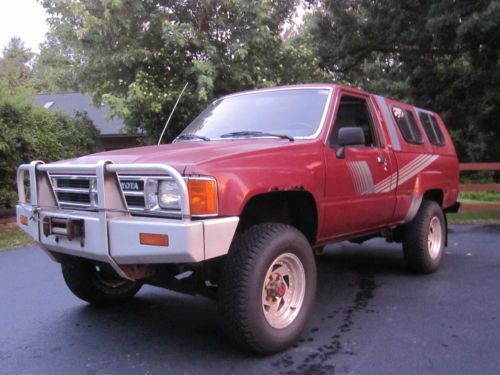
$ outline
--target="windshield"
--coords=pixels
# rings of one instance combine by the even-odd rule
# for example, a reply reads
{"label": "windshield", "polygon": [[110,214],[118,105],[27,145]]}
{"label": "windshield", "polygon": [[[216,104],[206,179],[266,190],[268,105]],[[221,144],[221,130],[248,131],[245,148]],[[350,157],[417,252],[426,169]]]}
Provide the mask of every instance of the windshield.
{"label": "windshield", "polygon": [[177,139],[199,140],[204,138],[215,139],[225,138],[269,136],[308,137],[315,135],[321,123],[329,95],[329,89],[308,89],[291,89],[257,92],[227,97],[216,101],[207,108],[189,124]]}

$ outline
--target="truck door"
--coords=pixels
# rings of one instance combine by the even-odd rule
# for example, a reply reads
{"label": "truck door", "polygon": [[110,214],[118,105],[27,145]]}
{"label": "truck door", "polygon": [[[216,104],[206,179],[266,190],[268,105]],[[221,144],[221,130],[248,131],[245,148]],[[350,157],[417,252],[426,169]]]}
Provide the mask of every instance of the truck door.
{"label": "truck door", "polygon": [[[356,93],[340,92],[333,125],[325,149],[325,159],[326,171],[324,219],[321,234],[322,239],[338,237],[355,233],[366,232],[377,227],[384,226],[391,222],[394,212],[396,200],[395,187],[397,180],[395,160],[393,153],[387,146],[374,109],[369,97]],[[353,126],[362,128],[365,136],[365,145],[345,147],[343,156],[336,155],[336,151],[339,147],[337,141],[340,128]]]}

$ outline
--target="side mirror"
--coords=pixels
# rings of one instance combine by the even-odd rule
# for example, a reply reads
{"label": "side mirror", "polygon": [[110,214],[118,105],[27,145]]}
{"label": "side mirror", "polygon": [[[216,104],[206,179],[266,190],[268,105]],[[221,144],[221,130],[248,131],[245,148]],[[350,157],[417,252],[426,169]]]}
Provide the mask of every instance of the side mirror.
{"label": "side mirror", "polygon": [[343,127],[339,129],[337,143],[339,147],[336,152],[337,158],[344,158],[345,154],[344,150],[345,146],[359,146],[365,144],[365,138],[363,130],[359,127]]}

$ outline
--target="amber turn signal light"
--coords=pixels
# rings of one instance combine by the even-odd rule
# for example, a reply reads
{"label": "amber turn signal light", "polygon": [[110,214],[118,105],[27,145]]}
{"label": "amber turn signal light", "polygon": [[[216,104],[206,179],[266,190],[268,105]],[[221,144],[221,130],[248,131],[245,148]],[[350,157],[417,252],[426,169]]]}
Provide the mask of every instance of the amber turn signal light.
{"label": "amber turn signal light", "polygon": [[190,205],[190,210],[192,215],[213,215],[217,214],[217,190],[216,181],[211,179],[188,179],[188,186]]}
{"label": "amber turn signal light", "polygon": [[28,217],[24,215],[21,215],[20,218],[20,223],[27,226],[28,224]]}
{"label": "amber turn signal light", "polygon": [[149,233],[141,233],[139,234],[140,244],[143,245],[159,246],[168,247],[169,245],[169,240],[168,235]]}

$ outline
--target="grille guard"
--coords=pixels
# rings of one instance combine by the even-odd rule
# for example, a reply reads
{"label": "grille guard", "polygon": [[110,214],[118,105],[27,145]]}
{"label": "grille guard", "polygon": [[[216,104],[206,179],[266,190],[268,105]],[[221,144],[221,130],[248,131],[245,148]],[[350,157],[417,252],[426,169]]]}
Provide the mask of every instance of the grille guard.
{"label": "grille guard", "polygon": [[[169,175],[177,183],[181,197],[181,220],[186,223],[190,222],[190,215],[189,198],[187,186],[181,174],[171,166],[160,164],[114,164],[110,161],[102,160],[95,164],[83,164],[79,165],[63,164],[46,164],[42,161],[34,161],[29,164],[24,164],[19,167],[17,173],[17,187],[20,206],[31,207],[34,215],[45,208],[52,209],[60,209],[50,181],[49,173],[59,172],[66,173],[90,173],[95,174],[97,181],[97,194],[99,198],[97,206],[98,225],[104,238],[109,238],[108,218],[130,217],[131,215],[127,207],[126,201],[122,191],[117,173],[136,173]],[[134,279],[119,266],[111,256],[109,241],[105,240],[103,244],[104,248],[102,253],[106,262],[122,277],[130,280]],[[29,172],[30,201],[26,203],[26,195],[24,182],[25,172]],[[40,240],[39,226],[37,225],[33,236],[36,240]],[[54,259],[50,252],[46,251],[49,256]]]}
{"label": "grille guard", "polygon": [[78,165],[66,164],[46,164],[42,161],[34,161],[29,164],[24,164],[19,167],[17,173],[17,189],[20,204],[26,204],[26,195],[24,183],[24,175],[27,170],[29,174],[30,198],[30,204],[35,207],[59,207],[53,192],[48,173],[94,173],[97,179],[98,210],[105,212],[119,211],[128,212],[127,208],[117,173],[150,174],[158,174],[170,176],[178,185],[181,197],[181,219],[189,220],[190,212],[188,192],[185,180],[177,170],[170,166],[158,163],[150,164],[114,164],[110,161],[103,160],[95,164],[82,164]]}

